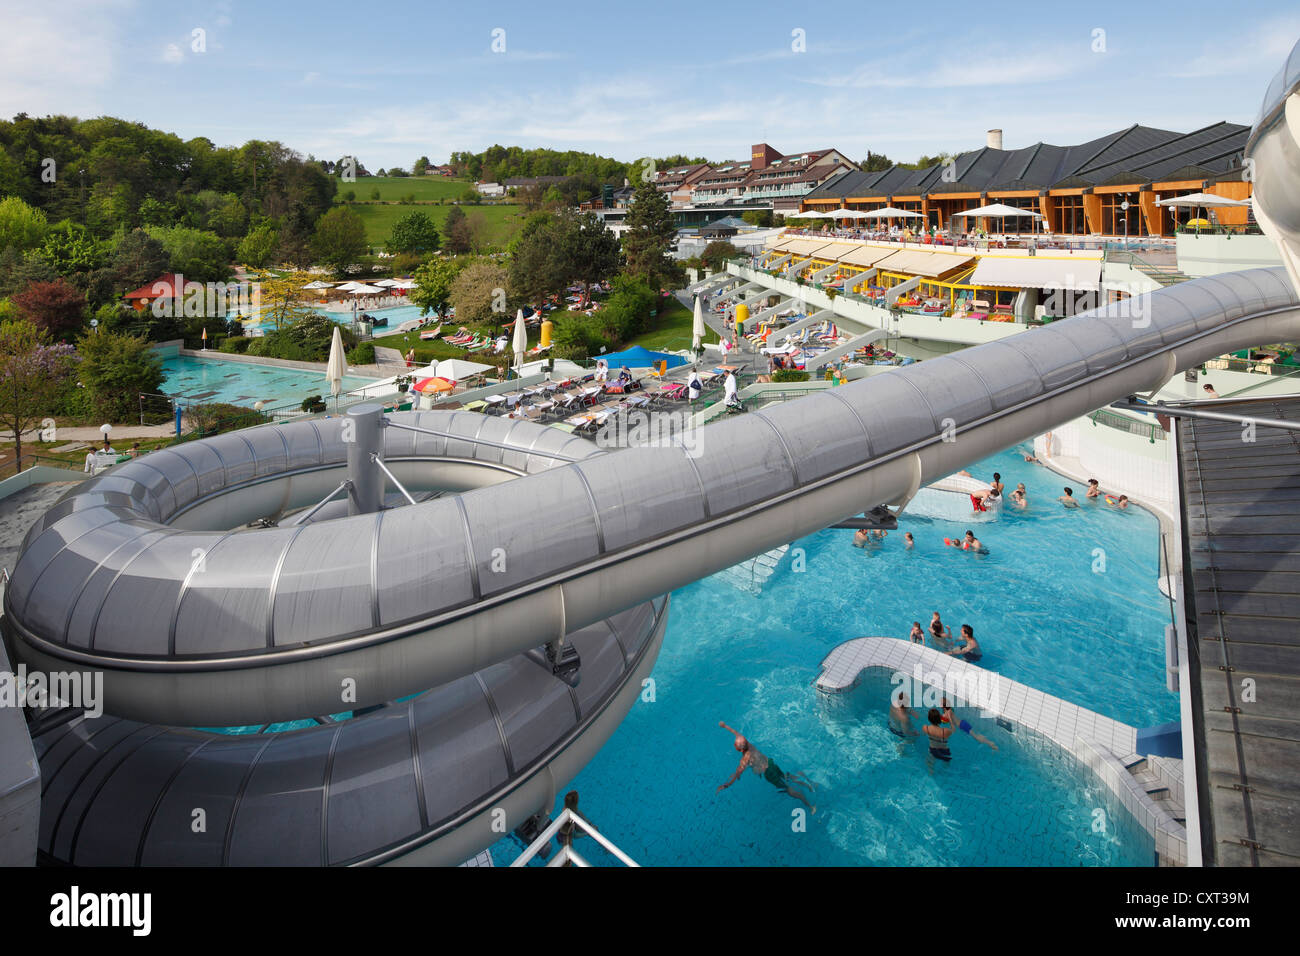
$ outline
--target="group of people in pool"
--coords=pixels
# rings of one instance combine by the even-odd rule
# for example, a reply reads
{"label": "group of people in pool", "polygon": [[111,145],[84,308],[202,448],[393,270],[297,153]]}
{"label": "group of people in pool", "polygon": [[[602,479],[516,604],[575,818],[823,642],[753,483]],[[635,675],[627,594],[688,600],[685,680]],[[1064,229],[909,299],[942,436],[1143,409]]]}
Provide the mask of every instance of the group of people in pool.
{"label": "group of people in pool", "polygon": [[[959,637],[955,638],[950,628],[946,627],[941,620],[940,612],[934,611],[929,626],[929,630],[935,648],[950,656],[958,656],[970,663],[975,663],[982,659],[982,649],[974,636],[972,625],[962,623],[959,633]],[[925,633],[921,628],[919,621],[914,621],[909,636],[909,642],[917,644],[925,645]]]}
{"label": "group of people in pool", "polygon": [[[974,729],[967,719],[957,719],[945,696],[942,701],[941,708],[930,708],[920,732],[925,735],[930,755],[936,759],[951,762],[952,756],[950,742],[954,732],[960,731],[997,752],[997,745]],[[901,687],[895,689],[892,695],[888,723],[889,729],[894,735],[904,739],[920,735],[912,726],[911,720],[914,710],[907,705],[907,695],[905,689]]]}
{"label": "group of people in pool", "polygon": [[[1088,488],[1085,494],[1085,499],[1092,501],[1102,499],[1108,506],[1117,510],[1126,510],[1130,504],[1128,496],[1122,494],[1117,497],[1103,492],[1100,488],[1098,479],[1092,478],[1088,480]],[[1063,488],[1064,494],[1056,499],[1067,509],[1079,508],[1079,502],[1073,495],[1073,489],[1067,486]]]}

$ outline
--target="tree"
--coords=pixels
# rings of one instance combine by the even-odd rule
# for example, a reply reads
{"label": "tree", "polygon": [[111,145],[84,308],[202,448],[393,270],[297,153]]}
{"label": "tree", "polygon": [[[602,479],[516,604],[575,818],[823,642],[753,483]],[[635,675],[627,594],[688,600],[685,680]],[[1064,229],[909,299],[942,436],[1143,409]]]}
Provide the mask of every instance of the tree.
{"label": "tree", "polygon": [[45,236],[48,226],[45,214],[38,209],[33,208],[16,196],[11,196],[0,201],[0,248],[12,247],[20,251],[24,251],[38,247]]}
{"label": "tree", "polygon": [[86,302],[84,294],[61,277],[51,282],[38,282],[30,284],[24,291],[12,297],[14,303],[26,318],[45,335],[54,338],[61,338],[75,331],[84,323]]}
{"label": "tree", "polygon": [[135,229],[123,236],[116,246],[110,265],[115,286],[121,293],[137,288],[167,272],[169,268],[169,258],[161,242],[141,229]]}
{"label": "tree", "polygon": [[883,154],[878,154],[869,150],[866,159],[859,165],[863,172],[876,172],[888,170],[894,166],[893,161]]}
{"label": "tree", "polygon": [[161,243],[169,258],[171,267],[175,271],[184,274],[186,278],[201,282],[211,282],[223,281],[228,277],[231,251],[227,242],[213,232],[182,226],[167,227],[149,227],[144,231]]}
{"label": "tree", "polygon": [[245,264],[257,268],[262,268],[269,264],[280,243],[280,232],[272,221],[266,220],[249,232],[239,244],[236,254],[238,259]]}
{"label": "tree", "polygon": [[45,259],[58,275],[67,277],[77,273],[86,273],[103,266],[106,258],[106,250],[103,244],[89,235],[85,226],[64,220],[49,228],[41,245],[35,252]]}
{"label": "tree", "polygon": [[443,244],[443,250],[456,256],[470,252],[473,246],[474,237],[468,218],[463,210],[458,206],[452,206],[443,224],[444,237]]}
{"label": "tree", "polygon": [[676,284],[679,270],[669,255],[675,247],[676,228],[667,196],[660,192],[652,181],[638,180],[633,198],[626,220],[627,227],[622,239],[628,274],[640,277],[655,290]]}
{"label": "tree", "polygon": [[495,324],[505,320],[509,309],[506,292],[508,276],[504,268],[492,261],[484,259],[471,262],[451,283],[450,300],[456,312],[456,321],[468,324]]}
{"label": "tree", "polygon": [[157,393],[164,379],[161,361],[146,337],[107,331],[83,335],[77,342],[77,352],[82,357],[78,372],[82,384],[89,390],[97,412],[110,422],[121,422],[138,414],[139,394]]}
{"label": "tree", "polygon": [[311,244],[312,251],[318,260],[339,272],[355,262],[366,252],[365,229],[363,220],[356,212],[348,208],[340,206],[332,209],[318,220]]}
{"label": "tree", "polygon": [[716,240],[711,242],[706,246],[701,255],[701,260],[711,273],[720,272],[726,260],[738,257],[741,253],[734,245],[729,242],[721,240]]}
{"label": "tree", "polygon": [[17,465],[21,469],[23,433],[41,424],[51,412],[75,362],[74,349],[67,344],[49,345],[42,331],[30,322],[22,320],[0,321],[0,425],[14,437]]}
{"label": "tree", "polygon": [[441,315],[450,303],[452,285],[455,280],[472,260],[466,257],[455,258],[435,258],[416,269],[414,273],[415,288],[408,292],[407,299],[413,304],[421,307],[423,316],[432,311],[436,311]]}
{"label": "tree", "polygon": [[438,248],[440,237],[437,227],[427,214],[416,209],[401,218],[393,225],[387,244],[388,252],[409,252],[422,254],[432,252]]}
{"label": "tree", "polygon": [[280,331],[301,320],[320,314],[304,305],[303,287],[314,279],[310,273],[296,272],[286,276],[269,278],[262,281],[258,284],[260,310],[262,319],[271,321],[276,331]]}
{"label": "tree", "polygon": [[432,165],[427,156],[422,156],[413,164],[413,173],[418,176],[425,174],[428,168]]}

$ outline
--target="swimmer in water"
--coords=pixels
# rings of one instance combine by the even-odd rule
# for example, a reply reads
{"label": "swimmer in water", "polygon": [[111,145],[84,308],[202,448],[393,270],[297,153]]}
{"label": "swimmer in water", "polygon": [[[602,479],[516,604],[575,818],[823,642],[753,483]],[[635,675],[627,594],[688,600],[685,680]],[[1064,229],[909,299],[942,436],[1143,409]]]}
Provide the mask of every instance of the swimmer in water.
{"label": "swimmer in water", "polygon": [[946,652],[950,656],[959,656],[970,663],[977,663],[982,657],[982,650],[974,637],[972,626],[963,623],[960,630],[963,642],[962,646],[957,646]]}
{"label": "swimmer in water", "polygon": [[1088,487],[1085,496],[1090,499],[1100,497],[1102,493],[1099,486],[1098,479],[1088,479]]}
{"label": "swimmer in water", "polygon": [[1073,493],[1071,487],[1064,487],[1064,496],[1059,496],[1057,500],[1062,503],[1065,508],[1078,508],[1080,503],[1073,497]]}
{"label": "swimmer in water", "polygon": [[780,791],[802,802],[809,807],[813,814],[817,809],[799,791],[800,785],[814,791],[815,787],[802,773],[781,771],[775,762],[758,750],[741,734],[720,721],[718,725],[734,734],[734,748],[742,753],[739,765],[730,779],[718,787],[716,792],[726,789],[738,780],[746,769],[750,769],[773,785]]}
{"label": "swimmer in water", "polygon": [[1127,508],[1129,504],[1129,498],[1125,495],[1120,495],[1119,497],[1113,506],[1118,509],[1123,510]]}
{"label": "swimmer in water", "polygon": [[853,546],[859,548],[865,547],[870,539],[870,533],[868,529],[863,528],[856,531],[853,538]]}
{"label": "swimmer in water", "polygon": [[924,633],[918,621],[914,621],[909,636],[909,642],[916,644],[924,644]]}
{"label": "swimmer in water", "polygon": [[904,539],[906,549],[911,550],[915,544],[913,536],[911,532],[905,532]]}
{"label": "swimmer in water", "polygon": [[891,697],[888,725],[891,733],[901,738],[917,736],[918,732],[911,725],[911,712],[906,703],[906,691],[900,687],[895,690]]}
{"label": "swimmer in water", "polygon": [[966,733],[974,739],[988,746],[995,751],[999,750],[996,744],[982,735],[974,731],[972,725],[964,719],[958,720],[945,696],[942,701],[943,715],[943,721],[950,726],[955,726],[959,730]]}
{"label": "swimmer in water", "polygon": [[935,611],[933,614],[929,627],[930,632],[937,644],[950,642],[952,638],[952,633],[950,629],[945,627],[940,619],[940,612]]}
{"label": "swimmer in water", "polygon": [[972,551],[979,551],[983,550],[982,543],[976,538],[971,530],[968,530],[961,541],[960,546],[963,550]]}
{"label": "swimmer in water", "polygon": [[1027,493],[1024,483],[1018,483],[1016,489],[1011,493],[1010,498],[1019,508],[1024,509],[1027,505]]}

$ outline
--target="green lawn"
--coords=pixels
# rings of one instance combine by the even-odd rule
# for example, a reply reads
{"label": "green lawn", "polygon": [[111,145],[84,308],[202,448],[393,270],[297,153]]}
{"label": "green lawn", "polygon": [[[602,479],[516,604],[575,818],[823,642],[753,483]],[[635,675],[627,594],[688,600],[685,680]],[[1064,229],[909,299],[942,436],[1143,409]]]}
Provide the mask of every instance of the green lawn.
{"label": "green lawn", "polygon": [[[693,312],[674,298],[665,300],[668,304],[666,309],[655,321],[655,328],[635,338],[622,347],[626,348],[641,346],[650,350],[675,350],[689,349],[692,341]],[[706,326],[706,333],[703,343],[715,343],[719,341],[718,336]]]}
{"label": "green lawn", "polygon": [[358,201],[371,201],[373,190],[378,189],[380,194],[379,199],[385,201],[400,201],[413,193],[417,201],[436,202],[441,199],[458,199],[472,183],[467,181],[434,176],[415,177],[360,177],[353,183],[339,182],[335,202],[344,202],[344,195],[350,191],[354,192]]}
{"label": "green lawn", "polygon": [[[387,203],[382,204],[351,203],[346,206],[359,214],[365,224],[367,241],[376,247],[382,246],[387,240],[395,223],[410,212],[418,210],[424,212],[441,228],[452,207],[424,204]],[[483,243],[490,246],[504,247],[522,223],[522,207],[513,205],[481,206],[466,205],[462,207],[472,223],[481,223]]]}

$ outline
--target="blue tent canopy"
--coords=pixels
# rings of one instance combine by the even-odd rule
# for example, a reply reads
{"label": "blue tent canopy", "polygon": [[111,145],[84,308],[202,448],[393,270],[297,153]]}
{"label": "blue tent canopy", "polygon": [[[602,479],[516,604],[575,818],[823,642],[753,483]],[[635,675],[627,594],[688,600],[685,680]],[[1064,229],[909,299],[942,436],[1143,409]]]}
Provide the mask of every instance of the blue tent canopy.
{"label": "blue tent canopy", "polygon": [[678,355],[647,350],[643,347],[638,346],[620,352],[594,356],[593,358],[606,361],[610,368],[616,369],[625,365],[630,368],[651,367],[657,362],[663,361],[667,363],[667,368],[674,368],[688,363],[686,359]]}

